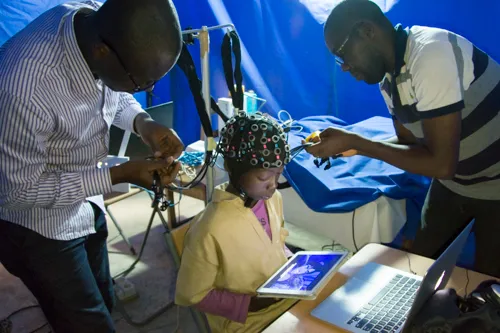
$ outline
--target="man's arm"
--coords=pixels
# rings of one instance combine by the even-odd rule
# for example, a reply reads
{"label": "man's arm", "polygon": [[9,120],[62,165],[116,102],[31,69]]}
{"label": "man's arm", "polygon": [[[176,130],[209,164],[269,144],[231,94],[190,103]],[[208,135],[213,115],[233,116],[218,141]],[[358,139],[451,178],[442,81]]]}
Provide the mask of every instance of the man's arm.
{"label": "man's arm", "polygon": [[412,66],[413,82],[417,104],[416,108],[422,121],[424,140],[416,144],[410,145],[405,141],[409,138],[402,124],[394,123],[397,130],[400,144],[402,140],[406,145],[396,145],[389,143],[374,142],[370,140],[363,139],[357,140],[356,144],[361,154],[383,160],[407,171],[441,179],[448,179],[454,177],[459,158],[459,154],[461,127],[461,110],[464,108],[462,78],[458,70],[457,62],[464,61],[455,55],[452,45],[448,42],[437,41],[428,44],[423,47],[413,61]]}
{"label": "man's arm", "polygon": [[[457,112],[435,118],[427,119],[423,120],[423,129],[425,140],[424,144],[398,144],[388,142],[374,141],[362,137],[358,137],[354,140],[354,148],[362,155],[382,160],[399,168],[410,172],[440,179],[451,179],[455,173],[458,161],[461,124],[461,112]],[[399,143],[401,139],[397,139]]]}
{"label": "man's arm", "polygon": [[112,186],[110,174],[108,169],[98,169],[82,172],[47,172],[47,157],[46,150],[47,136],[53,129],[55,125],[50,116],[42,110],[26,104],[21,100],[5,92],[0,92],[0,185],[0,206],[13,210],[29,210],[37,207],[46,208],[59,208],[81,202],[87,197],[102,194],[110,191]]}
{"label": "man's arm", "polygon": [[141,123],[145,120],[149,120],[151,119],[148,113],[143,110],[141,106],[137,101],[131,94],[127,93],[120,93],[117,112],[113,121],[113,125],[117,127],[126,131],[140,135],[139,130]]}
{"label": "man's arm", "polygon": [[396,135],[386,140],[384,140],[384,142],[393,144],[408,145],[412,145],[418,143],[418,141],[414,135],[407,129],[402,125],[400,121],[393,117],[393,124],[395,129]]}

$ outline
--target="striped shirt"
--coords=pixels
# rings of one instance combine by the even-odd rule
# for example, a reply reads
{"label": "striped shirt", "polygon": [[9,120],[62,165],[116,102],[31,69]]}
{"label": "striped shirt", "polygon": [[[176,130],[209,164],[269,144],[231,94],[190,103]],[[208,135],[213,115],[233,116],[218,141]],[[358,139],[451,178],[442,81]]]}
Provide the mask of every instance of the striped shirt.
{"label": "striped shirt", "polygon": [[112,124],[122,129],[133,132],[133,123],[137,114],[144,112],[132,95],[112,91],[94,78],[78,47],[73,26],[73,17],[81,8],[98,9],[100,4],[88,1],[64,4],[47,11],[8,41],[0,49],[0,218],[30,229],[48,238],[60,240],[69,240],[95,233],[93,209],[88,201],[94,201],[103,208],[102,195],[111,191],[112,185],[109,170],[97,168],[97,163],[108,155],[109,129]]}
{"label": "striped shirt", "polygon": [[450,180],[439,180],[443,185],[459,195],[486,200],[500,200],[500,67],[498,63],[463,37],[445,30],[419,26],[403,29],[400,25],[396,27],[396,72],[392,75],[387,74],[379,87],[393,117],[398,120],[418,139],[424,139],[422,120],[440,116],[455,112],[461,112],[462,123],[461,130],[459,160],[455,176]]}

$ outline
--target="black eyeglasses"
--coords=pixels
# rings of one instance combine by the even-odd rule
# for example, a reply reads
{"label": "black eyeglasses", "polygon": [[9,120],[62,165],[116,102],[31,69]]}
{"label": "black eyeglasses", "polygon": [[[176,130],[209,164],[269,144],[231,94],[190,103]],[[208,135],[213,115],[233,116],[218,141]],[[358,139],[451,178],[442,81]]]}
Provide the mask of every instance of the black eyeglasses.
{"label": "black eyeglasses", "polygon": [[131,81],[134,85],[135,86],[133,90],[134,93],[145,91],[151,92],[153,89],[156,83],[156,81],[152,81],[141,86],[141,85],[137,84],[137,83],[131,74],[127,69],[123,61],[119,55],[119,53],[112,47],[110,43],[109,43],[101,37],[102,42],[114,53],[120,64]]}
{"label": "black eyeglasses", "polygon": [[341,66],[344,65],[351,67],[348,63],[346,63],[344,59],[345,55],[344,53],[344,49],[346,45],[352,36],[354,32],[357,28],[363,24],[362,22],[357,22],[359,23],[354,24],[349,33],[343,42],[340,46],[335,52],[335,60],[337,64]]}

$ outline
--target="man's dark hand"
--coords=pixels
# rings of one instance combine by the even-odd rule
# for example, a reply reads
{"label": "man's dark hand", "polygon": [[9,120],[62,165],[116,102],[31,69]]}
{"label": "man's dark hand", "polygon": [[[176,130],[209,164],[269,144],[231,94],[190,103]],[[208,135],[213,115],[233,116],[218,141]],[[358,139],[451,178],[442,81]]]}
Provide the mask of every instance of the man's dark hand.
{"label": "man's dark hand", "polygon": [[164,186],[173,182],[180,168],[180,162],[174,162],[173,158],[168,158],[167,160],[143,161],[132,161],[110,168],[110,171],[113,185],[120,183],[130,183],[148,189],[150,189],[153,183],[153,177],[155,170],[159,175],[162,183]]}
{"label": "man's dark hand", "polygon": [[355,142],[358,138],[357,134],[342,129],[330,127],[320,133],[319,140],[315,140],[315,144],[306,148],[309,153],[315,157],[326,158],[335,156],[339,154],[343,156],[352,156],[357,154],[357,151],[353,149]]}
{"label": "man's dark hand", "polygon": [[249,307],[249,311],[252,312],[257,312],[270,306],[280,301],[281,301],[281,299],[271,298],[263,298],[255,296],[254,295],[251,299]]}
{"label": "man's dark hand", "polygon": [[146,114],[140,114],[135,121],[135,126],[138,133],[142,139],[151,149],[155,158],[161,159],[165,159],[169,157],[176,159],[181,155],[184,149],[184,146],[181,140],[178,136],[175,131],[156,122]]}

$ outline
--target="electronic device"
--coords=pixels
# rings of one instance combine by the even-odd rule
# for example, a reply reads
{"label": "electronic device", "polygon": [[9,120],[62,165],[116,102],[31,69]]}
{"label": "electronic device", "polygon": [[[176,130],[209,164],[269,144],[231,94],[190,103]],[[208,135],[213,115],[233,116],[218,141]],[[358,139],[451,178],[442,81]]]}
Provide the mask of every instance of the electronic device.
{"label": "electronic device", "polygon": [[373,262],[364,266],[341,287],[335,291],[311,312],[314,317],[352,332],[405,332],[406,326],[412,320],[435,291],[444,288],[451,276],[457,260],[464,247],[474,223],[473,219],[460,234],[431,266],[423,278],[406,272]]}
{"label": "electronic device", "polygon": [[[135,135],[130,135],[130,132],[121,130],[115,126],[111,126],[110,131],[109,155],[117,156],[121,157],[126,156],[132,161],[144,160],[151,155],[151,149],[143,142],[141,138]],[[153,120],[169,128],[173,128],[174,118],[174,106],[173,102],[156,105],[145,109]]]}
{"label": "electronic device", "polygon": [[348,252],[344,251],[333,252],[325,251],[299,251],[261,286],[257,290],[258,297],[292,298],[314,300],[325,284],[347,256]]}

